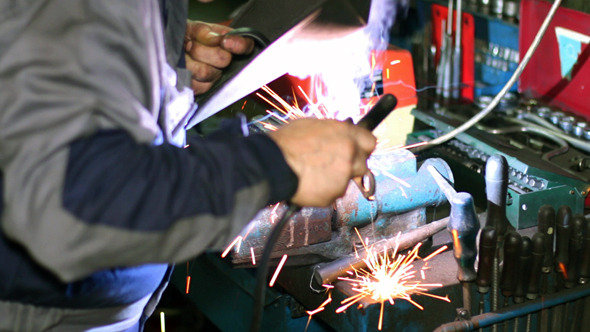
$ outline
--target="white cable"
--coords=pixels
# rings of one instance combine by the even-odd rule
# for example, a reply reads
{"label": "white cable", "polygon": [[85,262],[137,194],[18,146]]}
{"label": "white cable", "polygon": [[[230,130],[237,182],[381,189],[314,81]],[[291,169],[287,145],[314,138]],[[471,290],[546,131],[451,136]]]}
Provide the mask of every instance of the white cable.
{"label": "white cable", "polygon": [[420,146],[417,150],[422,150],[431,146],[443,143],[462,133],[474,125],[491,112],[495,108],[502,98],[518,79],[529,62],[540,43],[553,17],[561,2],[561,0],[555,0],[533,41],[517,68],[506,84],[486,107],[462,125],[443,135],[430,141],[424,145]]}

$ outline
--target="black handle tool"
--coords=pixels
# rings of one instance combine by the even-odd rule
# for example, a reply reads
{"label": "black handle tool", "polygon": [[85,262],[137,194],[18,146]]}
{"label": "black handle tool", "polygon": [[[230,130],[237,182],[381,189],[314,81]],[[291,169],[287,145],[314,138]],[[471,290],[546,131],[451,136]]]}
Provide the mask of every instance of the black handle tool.
{"label": "black handle tool", "polygon": [[476,283],[480,299],[479,302],[479,314],[484,313],[484,297],[489,291],[490,286],[492,282],[492,278],[494,259],[496,252],[497,239],[496,230],[494,227],[488,225],[483,228],[480,233],[479,245],[478,264]]}

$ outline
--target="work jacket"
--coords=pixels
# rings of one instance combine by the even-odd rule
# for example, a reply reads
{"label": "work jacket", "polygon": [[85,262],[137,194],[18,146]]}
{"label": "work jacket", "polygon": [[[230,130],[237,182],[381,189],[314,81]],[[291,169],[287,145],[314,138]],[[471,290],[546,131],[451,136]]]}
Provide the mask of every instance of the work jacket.
{"label": "work jacket", "polygon": [[42,331],[64,322],[79,322],[84,329],[103,326],[107,330],[135,329],[140,318],[150,313],[173,263],[187,261],[207,249],[220,249],[229,243],[262,207],[289,198],[296,189],[297,179],[274,142],[263,134],[246,136],[221,131],[205,138],[195,135],[185,138],[185,122],[198,110],[189,87],[190,75],[183,68],[183,43],[187,6],[186,1],[131,0],[105,0],[0,0],[0,203],[0,331]]}

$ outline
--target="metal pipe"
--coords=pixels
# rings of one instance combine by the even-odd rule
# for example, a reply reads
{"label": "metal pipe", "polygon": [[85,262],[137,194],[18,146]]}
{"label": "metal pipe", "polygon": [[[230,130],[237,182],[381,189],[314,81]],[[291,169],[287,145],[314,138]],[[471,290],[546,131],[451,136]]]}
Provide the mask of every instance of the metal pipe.
{"label": "metal pipe", "polygon": [[[449,218],[448,217],[430,223],[402,234],[398,237],[396,237],[379,242],[375,242],[374,247],[377,251],[381,251],[386,248],[393,248],[397,246],[398,250],[403,250],[411,247],[415,245],[419,242],[436,234],[447,226]],[[367,265],[363,259],[366,257],[366,249],[359,250],[357,255],[345,257],[323,265],[319,265],[315,270],[314,279],[318,284],[327,284],[336,281],[339,276],[345,275],[347,270],[364,268]]]}
{"label": "metal pipe", "polygon": [[471,331],[478,328],[482,328],[524,315],[582,298],[590,295],[590,285],[585,285],[577,288],[570,289],[557,293],[552,294],[545,297],[541,297],[535,300],[501,309],[495,312],[491,312],[472,317],[470,320],[458,321],[441,325],[434,332],[467,331]]}

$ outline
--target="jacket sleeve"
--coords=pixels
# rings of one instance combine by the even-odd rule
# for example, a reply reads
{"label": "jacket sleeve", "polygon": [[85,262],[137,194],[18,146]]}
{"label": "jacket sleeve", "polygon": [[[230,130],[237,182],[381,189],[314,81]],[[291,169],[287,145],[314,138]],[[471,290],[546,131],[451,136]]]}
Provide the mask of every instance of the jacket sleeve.
{"label": "jacket sleeve", "polygon": [[207,248],[222,248],[243,228],[259,209],[270,203],[290,198],[297,186],[297,179],[286,163],[278,147],[266,135],[254,135],[246,138],[220,134],[210,138],[192,138],[186,149],[164,144],[156,146],[151,144],[159,132],[156,121],[161,83],[157,73],[163,62],[157,56],[158,30],[151,25],[158,20],[157,1],[126,1],[70,0],[62,1],[11,2],[0,10],[0,87],[0,166],[4,175],[2,229],[9,238],[23,246],[38,263],[53,272],[63,281],[74,281],[100,269],[160,262],[179,262],[189,259]]}

